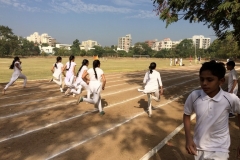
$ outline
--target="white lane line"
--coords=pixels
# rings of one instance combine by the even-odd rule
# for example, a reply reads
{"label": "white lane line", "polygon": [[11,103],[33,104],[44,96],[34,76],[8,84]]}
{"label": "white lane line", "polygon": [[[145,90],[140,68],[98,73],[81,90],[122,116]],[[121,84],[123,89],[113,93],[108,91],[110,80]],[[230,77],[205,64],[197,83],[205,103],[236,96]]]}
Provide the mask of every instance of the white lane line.
{"label": "white lane line", "polygon": [[[96,110],[95,110],[85,113],[75,116],[71,117],[67,119],[56,122],[51,123],[47,125],[44,127],[39,128],[37,129],[31,130],[21,134],[16,134],[18,135],[13,136],[3,139],[0,140],[0,144],[1,143],[8,140],[19,137],[26,135],[30,133],[44,129],[57,124],[68,121],[73,119],[78,118],[85,115],[89,115],[88,114],[96,112]],[[132,98],[116,103],[113,104],[106,107],[103,108],[108,108],[113,107],[117,105],[125,103],[139,98],[145,96],[145,94],[142,94],[142,95]],[[191,79],[193,80],[189,80],[181,83],[166,87],[165,89],[170,88],[174,86],[182,84],[190,81],[194,80],[196,79]]]}
{"label": "white lane line", "polygon": [[[143,114],[146,114],[146,112],[142,112],[134,116],[129,119],[128,119],[121,123],[119,123],[112,127],[95,135],[96,136],[93,136],[81,141],[78,143],[74,144],[71,146],[63,150],[58,153],[51,156],[45,159],[48,160],[49,160],[58,156],[62,154],[67,152],[68,151],[81,145],[95,138],[104,134],[121,126],[126,123],[127,123],[132,120],[138,117]],[[178,99],[184,95],[200,87],[198,85],[198,87],[186,92],[183,94],[163,104],[157,106],[157,108],[159,108],[168,104]]]}
{"label": "white lane line", "polygon": [[[60,97],[64,96],[62,95],[59,96],[49,97],[48,98],[36,99],[28,101],[22,102],[8,104],[2,105],[1,104],[0,109],[2,107],[6,107],[10,106],[17,105],[25,104],[33,102],[38,102],[44,100],[54,99]],[[173,80],[180,78],[192,76],[193,75],[183,75],[185,76],[180,76],[176,78],[172,78],[166,80],[168,81]],[[107,90],[107,87],[106,88]]]}
{"label": "white lane line", "polygon": [[[147,153],[141,158],[139,159],[142,160],[148,160],[155,154],[173,137],[184,127],[184,124],[183,123],[180,125],[172,132],[160,142],[160,143]],[[194,114],[191,116],[191,120],[193,120],[196,116],[196,114]]]}

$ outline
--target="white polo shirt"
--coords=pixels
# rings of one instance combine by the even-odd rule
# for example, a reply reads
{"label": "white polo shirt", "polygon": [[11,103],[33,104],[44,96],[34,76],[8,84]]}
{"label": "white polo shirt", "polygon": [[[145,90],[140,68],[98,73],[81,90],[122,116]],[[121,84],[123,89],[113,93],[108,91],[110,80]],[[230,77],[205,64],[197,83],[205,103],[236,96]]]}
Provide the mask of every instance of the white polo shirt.
{"label": "white polo shirt", "polygon": [[185,103],[184,108],[184,114],[189,115],[195,112],[196,114],[196,125],[194,131],[194,137],[193,139],[196,145],[198,150],[212,151],[229,152],[230,140],[229,128],[228,124],[229,120],[229,113],[233,108],[233,111],[239,114],[240,112],[240,100],[235,94],[231,94],[220,89],[217,95],[211,98],[202,90],[196,90],[191,93],[188,97]]}

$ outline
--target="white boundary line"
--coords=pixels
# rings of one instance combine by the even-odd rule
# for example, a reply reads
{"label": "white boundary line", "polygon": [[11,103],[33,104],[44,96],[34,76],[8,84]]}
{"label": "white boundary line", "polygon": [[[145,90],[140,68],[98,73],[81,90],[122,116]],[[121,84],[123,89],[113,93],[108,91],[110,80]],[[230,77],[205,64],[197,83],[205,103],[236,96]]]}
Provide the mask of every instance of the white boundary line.
{"label": "white boundary line", "polygon": [[[172,132],[166,137],[156,146],[150,151],[147,153],[141,158],[139,159],[142,160],[147,160],[149,159],[155,154],[173,137],[184,127],[184,124],[183,123],[180,125]],[[193,120],[196,116],[196,114],[194,114],[191,116],[191,120]]]}
{"label": "white boundary line", "polygon": [[[88,138],[79,142],[79,143],[74,144],[68,148],[63,150],[58,153],[51,156],[45,159],[48,160],[49,160],[58,156],[68,151],[85,143],[91,140],[108,132],[115,129],[116,128],[121,126],[126,123],[127,123],[132,120],[138,117],[143,114],[145,114],[145,112],[142,112],[134,116],[129,119],[128,119],[121,123],[116,124],[115,126],[108,129],[99,133],[94,136]],[[178,99],[182,96],[200,87],[198,85],[198,87],[187,92],[186,92],[183,94],[163,104],[157,106],[157,108],[159,108],[168,104]]]}
{"label": "white boundary line", "polygon": [[[44,127],[43,127],[36,129],[28,131],[24,133],[13,136],[3,139],[0,140],[0,144],[1,143],[8,140],[19,137],[23,136],[30,133],[44,129],[57,124],[68,121],[73,119],[78,118],[85,115],[89,115],[88,114],[96,112],[96,108],[95,110],[93,110],[89,112],[80,114],[81,115],[74,116],[67,119],[62,120],[57,122],[51,123],[47,125]],[[113,107],[117,105],[125,103],[130,101],[133,100],[137,99],[144,96],[144,94],[141,95],[133,98],[132,98],[116,103],[113,104],[103,108],[108,108]],[[183,84],[190,81],[195,80],[195,79],[191,79],[193,80],[189,80],[181,83],[166,87],[166,88],[170,88],[177,85]],[[197,79],[199,78],[195,78]]]}

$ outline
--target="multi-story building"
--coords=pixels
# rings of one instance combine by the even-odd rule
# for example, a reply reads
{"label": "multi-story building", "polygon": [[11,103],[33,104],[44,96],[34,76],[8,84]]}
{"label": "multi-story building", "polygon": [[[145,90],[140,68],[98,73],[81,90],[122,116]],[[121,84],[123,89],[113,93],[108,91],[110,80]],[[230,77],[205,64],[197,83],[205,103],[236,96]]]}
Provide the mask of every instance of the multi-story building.
{"label": "multi-story building", "polygon": [[153,44],[159,40],[156,39],[154,40],[148,40],[144,42],[149,46],[147,47],[151,47],[151,49],[153,45],[155,45]]}
{"label": "multi-story building", "polygon": [[129,50],[129,49],[132,45],[132,41],[131,34],[129,34],[124,37],[122,37],[118,38],[118,46],[117,50],[125,50],[127,53]]}
{"label": "multi-story building", "polygon": [[87,51],[95,48],[92,47],[97,46],[101,46],[100,43],[99,45],[97,41],[90,40],[86,40],[88,41],[82,41],[81,45],[80,46],[81,51],[82,50],[86,50]]}
{"label": "multi-story building", "polygon": [[34,32],[33,34],[27,37],[28,42],[29,41],[33,41],[32,42],[40,44],[45,43],[50,44],[48,45],[53,46],[55,43],[56,45],[56,39],[53,38],[46,33],[44,33],[41,35],[40,36],[38,32]]}
{"label": "multi-story building", "polygon": [[192,39],[194,44],[196,47],[197,48],[203,49],[207,49],[210,45],[211,38],[206,38],[202,35],[195,35],[190,39]]}
{"label": "multi-story building", "polygon": [[154,44],[153,42],[152,49],[158,51],[159,51],[163,49],[171,49],[177,47],[175,46],[181,42],[182,41],[173,41],[169,38],[165,38],[165,39],[161,41],[156,41]]}

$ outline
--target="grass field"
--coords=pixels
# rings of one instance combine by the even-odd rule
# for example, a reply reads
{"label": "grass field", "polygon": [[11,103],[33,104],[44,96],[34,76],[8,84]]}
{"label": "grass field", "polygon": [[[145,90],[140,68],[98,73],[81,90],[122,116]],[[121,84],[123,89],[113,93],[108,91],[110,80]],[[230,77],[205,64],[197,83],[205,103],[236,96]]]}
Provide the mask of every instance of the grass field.
{"label": "grass field", "polygon": [[[152,61],[157,63],[157,69],[169,67],[169,59],[146,58],[140,58],[136,59],[130,58],[109,58],[106,60],[100,59],[101,63],[101,67],[107,75],[107,73],[121,73],[133,71],[147,70],[149,65]],[[50,70],[52,66],[55,61],[56,57],[37,57],[35,58],[21,58],[22,64],[22,69],[23,69],[22,73],[26,75],[29,81],[30,80],[43,79],[47,79],[51,78],[52,75]],[[13,70],[10,70],[9,67],[12,62],[13,58],[0,58],[0,83],[3,83],[8,82],[11,77]],[[77,71],[81,65],[82,61],[85,58],[81,57],[76,57],[75,60],[77,67]],[[92,57],[84,57],[90,61],[89,68],[92,67],[92,61],[93,61]],[[63,65],[64,64],[68,61],[68,57],[64,57],[62,61]],[[188,65],[189,65],[189,61],[187,60],[183,60],[183,64]],[[171,66],[174,67],[180,67],[178,66]]]}

